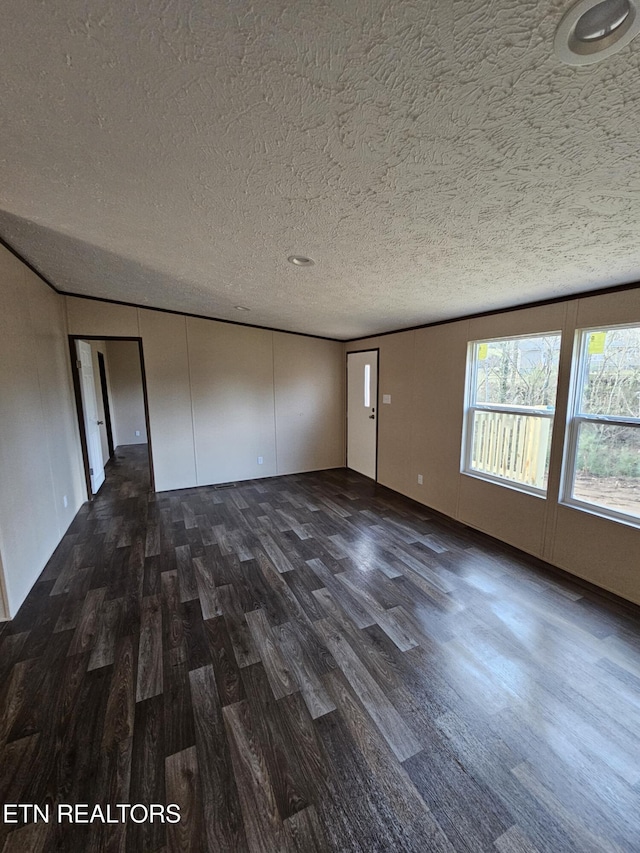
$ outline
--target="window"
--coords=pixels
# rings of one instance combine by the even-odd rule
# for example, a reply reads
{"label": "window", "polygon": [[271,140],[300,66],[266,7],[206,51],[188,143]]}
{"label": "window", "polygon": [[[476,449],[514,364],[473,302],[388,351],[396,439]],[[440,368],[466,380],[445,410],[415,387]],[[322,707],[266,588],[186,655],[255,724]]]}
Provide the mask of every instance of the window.
{"label": "window", "polygon": [[371,374],[371,364],[365,364],[364,369],[364,407],[369,408],[370,406],[370,396]]}
{"label": "window", "polygon": [[467,373],[467,400],[463,464],[463,471],[493,481],[514,486],[536,494],[546,494],[552,428],[555,406],[561,333],[552,333],[538,336],[470,342]]}
{"label": "window", "polygon": [[572,409],[569,420],[564,478],[564,501],[618,520],[640,523],[640,325],[581,330],[577,335]]}

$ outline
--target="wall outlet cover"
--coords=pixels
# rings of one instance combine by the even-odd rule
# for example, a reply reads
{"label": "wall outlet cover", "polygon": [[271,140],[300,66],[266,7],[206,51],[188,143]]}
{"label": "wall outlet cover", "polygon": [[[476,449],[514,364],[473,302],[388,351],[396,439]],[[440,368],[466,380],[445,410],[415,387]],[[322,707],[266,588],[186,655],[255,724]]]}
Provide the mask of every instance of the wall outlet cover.
{"label": "wall outlet cover", "polygon": [[423,476],[422,474],[418,474],[417,479],[419,485],[422,485],[423,483]]}
{"label": "wall outlet cover", "polygon": [[135,433],[136,437],[140,437],[141,433],[140,430],[136,430]]}
{"label": "wall outlet cover", "polygon": [[262,456],[258,456],[257,461],[259,465],[262,465],[263,463],[263,458]]}
{"label": "wall outlet cover", "polygon": [[383,394],[383,404],[391,404],[391,395],[389,394]]}

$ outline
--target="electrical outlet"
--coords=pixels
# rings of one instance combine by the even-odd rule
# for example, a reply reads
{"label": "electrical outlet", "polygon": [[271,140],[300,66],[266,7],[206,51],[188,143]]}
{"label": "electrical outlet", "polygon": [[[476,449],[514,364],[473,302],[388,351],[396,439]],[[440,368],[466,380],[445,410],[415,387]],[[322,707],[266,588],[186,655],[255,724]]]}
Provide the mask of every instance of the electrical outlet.
{"label": "electrical outlet", "polygon": [[421,485],[423,484],[423,476],[422,474],[418,474],[417,479],[418,484]]}
{"label": "electrical outlet", "polygon": [[140,437],[141,433],[140,429],[135,431],[135,436],[138,437]]}
{"label": "electrical outlet", "polygon": [[63,504],[65,508],[68,507],[68,500],[67,495],[64,495],[63,498]]}
{"label": "electrical outlet", "polygon": [[258,464],[261,465],[263,464],[263,458],[262,456],[258,456],[257,461]]}
{"label": "electrical outlet", "polygon": [[383,394],[383,404],[391,404],[391,395],[389,394]]}

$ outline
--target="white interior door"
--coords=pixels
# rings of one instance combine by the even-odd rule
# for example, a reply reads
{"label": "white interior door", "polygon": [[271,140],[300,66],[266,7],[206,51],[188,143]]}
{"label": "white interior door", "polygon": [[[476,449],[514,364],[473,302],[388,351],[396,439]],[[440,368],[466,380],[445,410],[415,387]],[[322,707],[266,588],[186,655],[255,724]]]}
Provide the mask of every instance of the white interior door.
{"label": "white interior door", "polygon": [[347,357],[347,467],[359,472],[372,479],[376,479],[377,421],[377,393],[378,351],[371,351],[349,353]]}
{"label": "white interior door", "polygon": [[96,494],[105,479],[101,440],[91,348],[87,342],[77,340],[76,345],[78,358],[80,363],[80,382],[91,479],[92,494]]}

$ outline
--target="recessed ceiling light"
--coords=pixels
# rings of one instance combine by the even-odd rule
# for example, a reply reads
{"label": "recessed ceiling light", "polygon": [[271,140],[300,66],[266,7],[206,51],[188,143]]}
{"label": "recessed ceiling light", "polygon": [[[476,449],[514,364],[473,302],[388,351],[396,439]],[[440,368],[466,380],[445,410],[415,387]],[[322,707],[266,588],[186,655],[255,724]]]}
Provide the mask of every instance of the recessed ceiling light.
{"label": "recessed ceiling light", "polygon": [[576,66],[589,65],[600,61],[624,48],[640,31],[640,16],[638,8],[640,0],[579,0],[564,16],[556,32],[554,47],[557,58],[570,65]]}
{"label": "recessed ceiling light", "polygon": [[303,256],[296,255],[292,255],[288,257],[288,261],[294,265],[299,266],[310,266],[314,264],[314,262],[311,258]]}
{"label": "recessed ceiling light", "polygon": [[244,311],[250,311],[250,308],[244,306],[238,305],[234,307],[237,309],[235,310]]}
{"label": "recessed ceiling light", "polygon": [[592,7],[579,18],[575,28],[575,35],[578,40],[587,42],[601,39],[611,34],[622,25],[630,13],[630,6],[628,0],[606,0]]}

